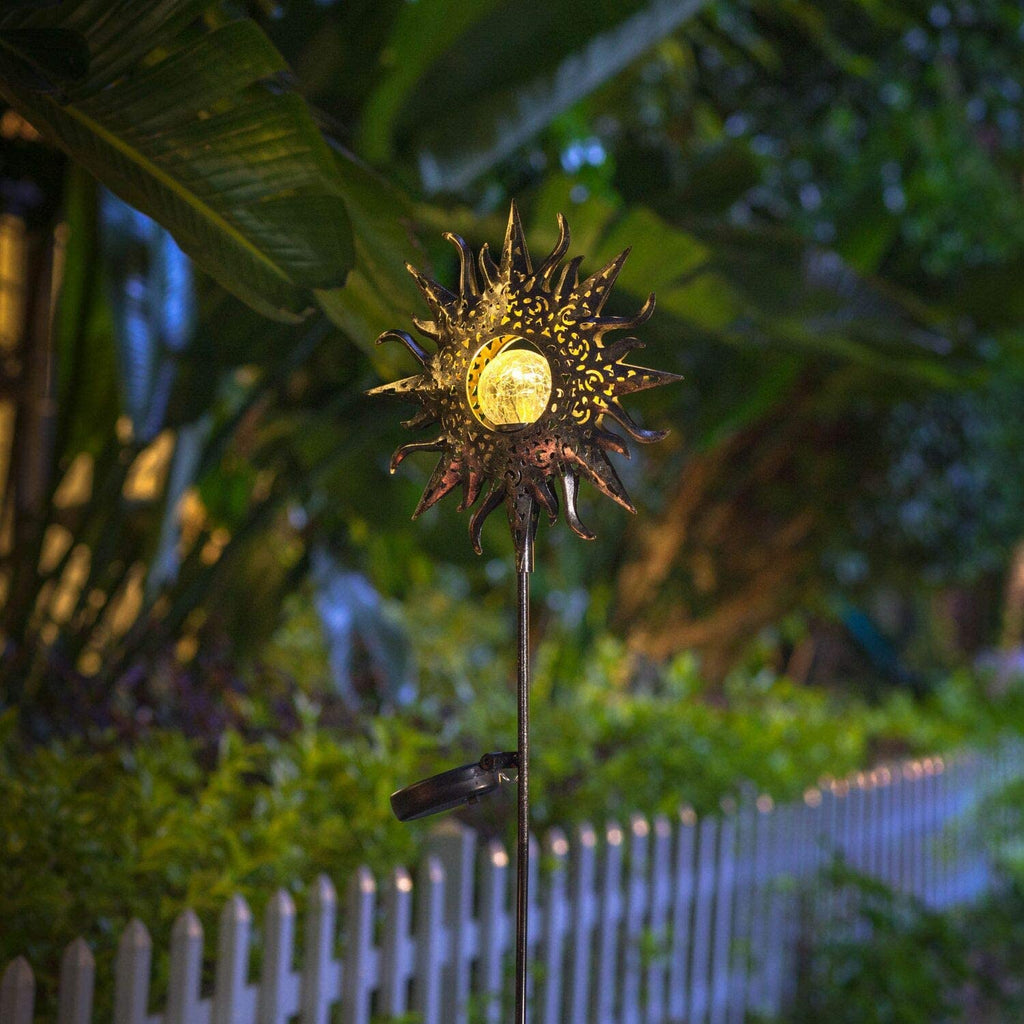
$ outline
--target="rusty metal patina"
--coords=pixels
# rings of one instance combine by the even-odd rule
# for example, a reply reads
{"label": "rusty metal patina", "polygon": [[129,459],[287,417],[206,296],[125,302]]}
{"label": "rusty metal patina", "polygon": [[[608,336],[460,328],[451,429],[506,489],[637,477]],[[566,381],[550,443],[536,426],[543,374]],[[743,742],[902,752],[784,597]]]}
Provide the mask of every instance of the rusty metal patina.
{"label": "rusty metal patina", "polygon": [[[390,460],[392,473],[409,453],[425,451],[441,453],[412,518],[416,517],[458,486],[463,490],[460,510],[470,509],[484,495],[470,521],[470,537],[479,554],[483,522],[490,513],[505,505],[521,569],[530,567],[539,512],[543,510],[554,524],[563,505],[566,522],[583,539],[595,537],[580,520],[576,505],[581,478],[630,512],[636,511],[607,453],[629,456],[626,438],[607,427],[612,420],[629,438],[646,444],[661,439],[665,432],[643,429],[624,409],[619,400],[632,393],[679,380],[676,374],[634,366],[622,360],[644,344],[632,335],[613,340],[610,335],[640,327],[654,311],[653,293],[633,317],[604,316],[602,310],[629,251],[623,251],[599,271],[580,281],[581,256],[563,263],[571,239],[565,217],[558,215],[559,239],[552,252],[535,268],[531,259],[514,201],[500,258],[496,264],[485,244],[475,257],[464,240],[450,232],[444,237],[456,246],[460,259],[459,289],[454,293],[409,266],[433,317],[413,322],[437,347],[430,355],[406,331],[388,331],[377,341],[400,340],[423,367],[420,374],[378,387],[369,392],[419,403],[420,411],[403,425],[415,429],[440,425],[437,438],[402,445]],[[487,394],[481,395],[481,377],[497,357],[523,347],[536,355],[521,361],[547,389],[543,410],[528,423],[497,423],[487,416]],[[537,413],[536,402],[526,404],[528,419]],[[548,366],[545,375],[537,357]]]}

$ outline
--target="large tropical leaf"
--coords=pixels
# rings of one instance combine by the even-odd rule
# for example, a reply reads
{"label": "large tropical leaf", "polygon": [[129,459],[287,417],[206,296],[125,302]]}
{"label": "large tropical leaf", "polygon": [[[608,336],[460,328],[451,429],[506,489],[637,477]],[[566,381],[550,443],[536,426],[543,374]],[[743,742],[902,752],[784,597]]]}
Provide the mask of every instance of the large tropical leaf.
{"label": "large tropical leaf", "polygon": [[539,246],[555,240],[551,228],[557,210],[569,211],[574,251],[584,251],[597,267],[631,244],[633,250],[616,281],[619,292],[639,303],[651,290],[657,294],[659,314],[651,326],[661,322],[686,338],[702,338],[731,348],[783,350],[805,356],[835,358],[896,379],[934,385],[952,384],[956,364],[949,359],[954,343],[942,330],[936,313],[906,293],[853,270],[835,253],[809,244],[790,232],[763,227],[736,228],[691,218],[669,218],[646,206],[632,206],[620,212],[597,196],[575,205],[569,195],[572,179],[550,175],[532,214]]}
{"label": "large tropical leaf", "polygon": [[367,157],[382,161],[397,147],[417,159],[423,184],[428,192],[456,191],[474,180],[550,123],[553,118],[609,80],[639,56],[702,9],[708,0],[593,0],[575,5],[569,18],[564,7],[539,0],[496,5],[465,0],[453,4],[445,0],[421,0],[400,12],[388,48],[390,68],[365,108],[362,140]]}
{"label": "large tropical leaf", "polygon": [[343,192],[351,219],[355,248],[355,262],[344,287],[318,290],[317,297],[326,313],[354,343],[371,353],[384,375],[396,373],[402,364],[394,361],[396,353],[387,351],[393,346],[376,347],[376,338],[385,331],[408,322],[421,311],[422,296],[405,267],[407,261],[421,266],[424,255],[411,230],[415,212],[407,196],[347,154],[339,151],[336,156],[343,177]]}
{"label": "large tropical leaf", "polygon": [[390,65],[371,95],[363,112],[360,136],[360,148],[365,156],[376,163],[382,164],[394,157],[394,134],[395,124],[403,106],[431,65],[475,23],[486,15],[495,6],[496,0],[459,0],[443,2],[430,1],[405,5],[395,22],[388,45],[388,51],[391,55]]}
{"label": "large tropical leaf", "polygon": [[268,316],[295,318],[313,305],[310,289],[342,285],[353,260],[352,236],[340,182],[341,172],[303,100],[286,86],[284,60],[253,21],[221,19],[208,0],[67,0],[52,10],[13,10],[0,15],[0,95],[113,191],[169,229],[185,252],[229,289]]}

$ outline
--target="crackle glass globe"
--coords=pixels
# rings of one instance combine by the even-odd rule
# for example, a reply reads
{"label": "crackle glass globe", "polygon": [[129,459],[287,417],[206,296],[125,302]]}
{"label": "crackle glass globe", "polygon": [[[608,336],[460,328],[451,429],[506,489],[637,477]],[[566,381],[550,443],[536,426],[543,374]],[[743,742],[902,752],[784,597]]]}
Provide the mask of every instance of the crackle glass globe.
{"label": "crackle glass globe", "polygon": [[552,381],[550,367],[546,359],[538,352],[525,348],[505,348],[486,364],[480,375],[478,393],[481,411],[489,423],[497,427],[524,426],[536,422],[544,412],[551,394]]}

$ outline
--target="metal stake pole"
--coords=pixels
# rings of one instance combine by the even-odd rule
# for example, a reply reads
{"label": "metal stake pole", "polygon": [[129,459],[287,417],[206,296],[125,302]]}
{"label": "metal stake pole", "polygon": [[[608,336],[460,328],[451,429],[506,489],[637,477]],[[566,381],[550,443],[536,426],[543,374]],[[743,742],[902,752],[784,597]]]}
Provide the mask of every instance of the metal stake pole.
{"label": "metal stake pole", "polygon": [[517,662],[518,688],[518,813],[516,931],[515,1024],[526,1024],[527,1003],[528,901],[529,869],[529,687],[530,677],[529,654],[529,599],[530,591],[529,572],[521,569],[518,573],[518,654]]}

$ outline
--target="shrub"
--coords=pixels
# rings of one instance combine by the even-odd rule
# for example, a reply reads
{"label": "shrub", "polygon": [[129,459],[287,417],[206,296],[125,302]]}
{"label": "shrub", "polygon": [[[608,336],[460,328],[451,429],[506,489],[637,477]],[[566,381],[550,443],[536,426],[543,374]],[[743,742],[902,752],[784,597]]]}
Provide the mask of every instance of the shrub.
{"label": "shrub", "polygon": [[[360,863],[379,873],[416,860],[424,826],[397,823],[389,808],[392,790],[492,750],[514,747],[515,707],[506,664],[486,648],[446,650],[439,631],[436,646],[425,651],[421,699],[400,717],[368,719],[362,731],[326,728],[309,697],[297,697],[296,730],[249,740],[229,731],[213,749],[170,731],[152,731],[127,747],[109,736],[29,746],[19,736],[13,714],[0,718],[0,800],[6,823],[0,838],[0,962],[25,953],[41,978],[40,1012],[51,1011],[60,952],[71,939],[83,934],[98,956],[98,1011],[109,1009],[111,961],[119,933],[132,917],[139,917],[154,933],[156,1001],[166,980],[169,933],[174,918],[186,905],[195,909],[210,936],[220,909],[233,893],[244,895],[258,919],[267,899],[279,885],[291,891],[301,909],[306,886],[322,871],[341,885]],[[723,698],[706,692],[693,659],[682,657],[640,685],[620,644],[605,637],[586,651],[553,641],[539,646],[533,695],[533,822],[537,831],[589,821],[596,825],[635,811],[672,814],[684,802],[706,812],[747,786],[785,800],[824,775],[841,776],[869,764],[878,754],[934,752],[995,730],[1015,699],[991,706],[966,676],[952,680],[928,703],[897,696],[880,706],[762,674],[731,684]],[[476,828],[511,839],[514,811],[511,786],[461,815]]]}
{"label": "shrub", "polygon": [[369,863],[379,870],[414,858],[419,831],[393,819],[387,799],[396,782],[421,774],[421,737],[396,722],[376,722],[368,735],[336,738],[309,722],[289,739],[246,742],[232,734],[225,735],[211,763],[205,763],[201,746],[174,733],[156,732],[131,748],[87,749],[81,741],[26,748],[16,739],[13,716],[5,716],[0,741],[0,798],[6,827],[0,832],[0,891],[3,895],[0,963],[22,953],[29,958],[40,982],[39,1012],[52,1017],[60,952],[71,939],[83,934],[97,956],[97,1013],[110,1011],[113,954],[121,931],[134,916],[151,928],[155,950],[155,999],[159,999],[166,983],[170,928],[177,913],[191,905],[210,937],[222,905],[234,892],[245,896],[258,918],[269,895],[283,885],[302,906],[306,886],[322,871],[341,886],[358,864]]}
{"label": "shrub", "polygon": [[1024,995],[1019,984],[1019,963],[1024,950],[1024,893],[1016,884],[1008,884],[976,906],[937,913],[914,898],[897,894],[876,880],[854,873],[840,863],[829,874],[825,882],[853,900],[851,917],[809,946],[790,1020],[797,1024],[828,1021],[832,1024],[936,1024],[940,1022],[1018,1022],[1024,1014]]}

